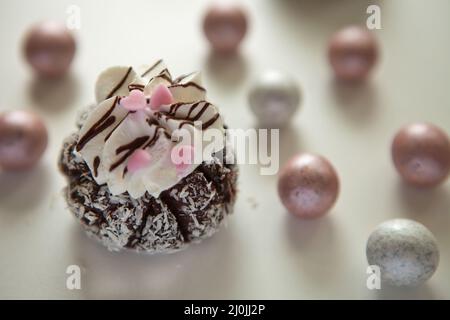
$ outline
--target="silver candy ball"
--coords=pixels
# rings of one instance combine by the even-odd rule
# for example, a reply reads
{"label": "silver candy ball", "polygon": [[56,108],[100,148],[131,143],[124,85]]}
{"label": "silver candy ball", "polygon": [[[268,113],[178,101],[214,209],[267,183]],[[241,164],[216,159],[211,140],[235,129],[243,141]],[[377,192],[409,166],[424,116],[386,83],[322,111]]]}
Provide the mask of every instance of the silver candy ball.
{"label": "silver candy ball", "polygon": [[369,265],[375,265],[380,268],[381,278],[383,282],[393,286],[417,286],[429,279],[434,273],[438,266],[439,260],[439,252],[436,240],[434,236],[426,227],[419,223],[408,219],[393,219],[380,224],[372,233],[367,241],[366,254]]}
{"label": "silver candy ball", "polygon": [[290,76],[278,71],[270,71],[261,75],[254,83],[249,92],[249,103],[251,109],[257,118],[261,126],[269,128],[280,128],[287,124],[299,107],[300,101],[300,90],[296,82]]}

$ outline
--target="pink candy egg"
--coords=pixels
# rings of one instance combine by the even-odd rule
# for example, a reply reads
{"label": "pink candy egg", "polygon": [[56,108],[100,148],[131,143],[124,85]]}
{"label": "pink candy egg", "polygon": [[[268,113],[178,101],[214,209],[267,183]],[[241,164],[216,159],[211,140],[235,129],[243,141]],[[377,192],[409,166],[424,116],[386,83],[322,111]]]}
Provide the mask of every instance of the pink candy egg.
{"label": "pink candy egg", "polygon": [[248,25],[246,12],[239,5],[223,4],[217,4],[209,8],[204,19],[203,26],[204,32],[214,51],[224,54],[232,53],[236,51],[243,39],[247,31],[247,25]]}
{"label": "pink candy egg", "polygon": [[48,138],[47,130],[43,121],[36,115],[27,111],[12,111],[0,114],[0,169],[11,171],[28,169],[36,164],[46,149]]}
{"label": "pink candy egg", "polygon": [[329,60],[337,78],[346,81],[357,81],[364,80],[373,68],[378,58],[378,46],[375,38],[371,32],[364,28],[356,26],[350,26],[335,33],[330,40],[328,52]]}
{"label": "pink candy egg", "polygon": [[68,70],[75,54],[76,46],[75,40],[72,34],[64,24],[52,21],[46,21],[35,25],[29,30],[26,36],[24,44],[24,51],[26,59],[38,75],[47,78],[55,78],[63,76]]}
{"label": "pink candy egg", "polygon": [[432,187],[441,183],[448,177],[450,170],[450,141],[446,133],[439,128],[431,124],[423,123],[413,123],[401,128],[395,136],[393,140],[391,149],[393,162],[400,176],[409,184],[420,187]]}
{"label": "pink candy egg", "polygon": [[324,215],[334,204],[337,198],[339,191],[339,180],[335,170],[328,160],[320,156],[306,153],[302,153],[295,156],[289,160],[279,173],[278,186],[278,193],[283,204],[290,213],[302,218],[315,218]]}

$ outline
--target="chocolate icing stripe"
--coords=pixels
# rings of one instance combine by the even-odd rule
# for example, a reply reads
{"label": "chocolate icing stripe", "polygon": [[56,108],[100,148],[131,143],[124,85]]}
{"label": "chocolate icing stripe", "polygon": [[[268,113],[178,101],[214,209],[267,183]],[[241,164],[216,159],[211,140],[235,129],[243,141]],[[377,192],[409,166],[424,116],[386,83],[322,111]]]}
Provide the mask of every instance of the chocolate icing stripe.
{"label": "chocolate icing stripe", "polygon": [[124,151],[126,151],[126,153],[118,160],[110,166],[109,170],[110,172],[112,171],[122,164],[133,152],[139,148],[148,140],[149,136],[143,136],[137,138],[131,142],[125,145],[123,145],[116,149],[116,156]]}
{"label": "chocolate icing stripe", "polygon": [[197,108],[198,105],[200,105],[200,102],[196,103],[191,106],[187,115],[188,120],[189,119],[192,112],[193,111]]}
{"label": "chocolate icing stripe", "polygon": [[188,120],[197,121],[203,114],[208,108],[210,105],[210,103],[205,103],[200,111],[192,118],[188,118]]}
{"label": "chocolate icing stripe", "polygon": [[202,130],[204,130],[211,126],[211,125],[215,123],[215,122],[220,116],[218,112],[216,115],[205,123],[202,124]]}
{"label": "chocolate icing stripe", "polygon": [[[184,120],[185,123],[181,125],[188,124],[192,124],[193,126],[193,122],[188,120],[185,120],[187,118],[181,118],[183,119],[178,118],[174,115],[169,114],[169,113],[158,112],[153,115],[158,119],[165,118],[165,121],[172,120]],[[181,126],[178,127],[181,128]]]}
{"label": "chocolate icing stripe", "polygon": [[157,112],[153,115],[158,119],[161,119],[163,117],[170,120],[172,119],[173,120],[181,120],[179,119],[173,115],[172,115],[168,113],[161,112]]}
{"label": "chocolate icing stripe", "polygon": [[176,84],[177,84],[184,79],[196,73],[194,72],[192,72],[187,74],[181,75],[175,79],[174,79],[173,83]]}
{"label": "chocolate icing stripe", "polygon": [[[204,130],[208,128],[215,123],[215,121],[221,116],[217,113],[210,119],[204,123],[202,121],[202,130]],[[178,129],[180,129],[185,125],[194,125],[194,121],[192,120],[186,120],[184,121],[183,121],[179,124]]]}
{"label": "chocolate icing stripe", "polygon": [[124,151],[134,150],[141,146],[148,140],[149,136],[142,136],[135,139],[131,142],[127,144],[120,146],[116,149],[116,155],[118,155]]}
{"label": "chocolate icing stripe", "polygon": [[160,126],[158,121],[156,119],[152,118],[147,118],[146,121],[150,127],[151,126],[154,125],[159,127]]}
{"label": "chocolate icing stripe", "polygon": [[153,136],[150,140],[149,142],[144,145],[143,149],[153,146],[159,138],[159,134],[158,130],[156,130]]}
{"label": "chocolate icing stripe", "polygon": [[99,156],[96,156],[94,159],[93,165],[94,169],[94,177],[97,177],[98,175],[98,168],[100,164],[100,160]]}
{"label": "chocolate icing stripe", "polygon": [[152,79],[153,80],[157,78],[161,78],[165,80],[170,83],[172,83],[172,81],[169,75],[168,77],[166,74],[161,74]]}
{"label": "chocolate icing stripe", "polygon": [[111,98],[118,89],[123,85],[126,80],[132,69],[132,67],[129,67],[126,73],[119,83],[115,86],[111,92],[107,95],[106,99]]}
{"label": "chocolate icing stripe", "polygon": [[178,129],[180,129],[185,125],[192,125],[193,127],[194,123],[193,122],[189,120],[184,120],[186,121],[183,121],[179,124]]}
{"label": "chocolate icing stripe", "polygon": [[171,77],[171,75],[167,68],[164,68],[160,73],[149,80],[149,83],[153,81],[157,78],[161,78],[165,80],[171,84],[173,83]]}
{"label": "chocolate icing stripe", "polygon": [[186,104],[182,102],[178,102],[178,103],[171,104],[170,107],[168,114],[171,114],[172,115],[176,113],[180,106],[184,105]]}
{"label": "chocolate icing stripe", "polygon": [[[142,148],[143,149],[153,146],[155,144],[159,137],[159,133],[158,130],[156,130],[153,136],[149,141],[149,142],[145,144]],[[122,147],[128,147],[135,142],[140,139],[144,140],[144,137],[143,137],[135,139],[132,143]],[[124,178],[128,171],[128,169],[126,166],[123,171],[122,178],[123,176]],[[120,153],[124,150],[119,151],[120,147],[116,150],[116,154]],[[144,142],[148,140],[148,136],[145,136],[145,140]],[[131,151],[130,156],[132,152],[140,147],[140,146]],[[122,162],[126,160],[124,158],[124,160]],[[123,158],[119,159],[122,160],[122,159]],[[115,169],[114,167],[113,171]]]}
{"label": "chocolate icing stripe", "polygon": [[79,151],[92,139],[115,122],[115,117],[110,115],[113,111],[117,103],[118,99],[118,97],[117,96],[112,105],[104,115],[85,133],[79,140],[76,146],[76,150]]}
{"label": "chocolate icing stripe", "polygon": [[160,76],[164,75],[170,77],[171,81],[170,82],[172,83],[171,75],[168,69],[166,68],[164,69],[160,72],[158,76]]}
{"label": "chocolate icing stripe", "polygon": [[[197,120],[205,110],[202,109],[199,113],[201,112],[200,116],[198,118],[197,115],[192,119],[190,118],[191,114],[197,107],[199,105],[202,103],[206,103],[204,107],[208,108],[211,104],[208,102],[203,100],[190,105],[190,107],[188,113],[186,117],[183,117],[187,120]],[[188,105],[187,103],[181,102],[170,105],[170,108],[168,112],[163,112],[164,115],[169,116],[169,118],[174,119],[180,119],[176,117],[176,113],[179,108],[184,105]]]}
{"label": "chocolate icing stripe", "polygon": [[110,138],[112,134],[118,127],[127,117],[131,112],[128,112],[126,116],[122,119],[119,122],[113,129],[112,131],[108,133],[104,140],[105,143],[109,138]]}
{"label": "chocolate icing stripe", "polygon": [[134,90],[138,90],[143,91],[145,87],[144,85],[140,84],[131,84],[128,86],[128,90],[130,91]]}
{"label": "chocolate icing stripe", "polygon": [[188,82],[184,84],[179,84],[179,83],[169,86],[169,88],[183,87],[184,88],[190,87],[194,87],[201,91],[206,91],[206,89],[199,85],[193,82]]}
{"label": "chocolate icing stripe", "polygon": [[153,70],[160,64],[161,64],[163,60],[161,59],[160,59],[145,71],[141,75],[141,77],[143,77],[149,73]]}
{"label": "chocolate icing stripe", "polygon": [[[146,121],[147,122],[149,126],[155,126],[157,127],[156,131],[163,130],[163,132],[167,138],[168,136],[169,140],[171,136],[170,133],[167,132],[167,129],[160,125],[158,121],[156,119],[152,118],[147,118]],[[146,147],[145,145],[144,149]]]}

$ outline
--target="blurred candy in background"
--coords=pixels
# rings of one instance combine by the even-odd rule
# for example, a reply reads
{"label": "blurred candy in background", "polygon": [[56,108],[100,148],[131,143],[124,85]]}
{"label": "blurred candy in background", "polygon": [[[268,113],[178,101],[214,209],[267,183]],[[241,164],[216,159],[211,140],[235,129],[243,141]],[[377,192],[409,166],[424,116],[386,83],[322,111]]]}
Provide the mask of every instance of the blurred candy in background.
{"label": "blurred candy in background", "polygon": [[350,26],[337,31],[331,38],[329,44],[329,60],[337,78],[346,81],[357,81],[366,79],[374,66],[378,58],[378,46],[374,36],[370,31],[363,27],[354,26]]}
{"label": "blurred candy in background", "polygon": [[441,129],[432,124],[422,123],[412,123],[401,128],[395,136],[392,143],[392,157],[397,171],[406,182],[412,185],[422,187],[433,187],[438,185],[443,182],[448,176],[450,172],[450,141],[446,133]]}
{"label": "blurred candy in background", "polygon": [[76,43],[74,37],[64,24],[56,21],[43,21],[32,26],[26,34],[24,42],[24,53],[27,61],[38,76],[48,78],[57,78],[63,76],[69,69],[75,54],[76,48]]}
{"label": "blurred candy in background", "polygon": [[293,77],[278,71],[267,71],[259,76],[254,82],[249,91],[249,95],[248,100],[252,111],[257,119],[260,126],[272,128],[280,128],[285,126],[292,118],[299,107],[301,97],[299,88]]}
{"label": "blurred candy in background", "polygon": [[0,170],[11,171],[24,170],[32,168],[37,163],[47,147],[48,137],[47,129],[41,117],[33,112],[17,110],[0,114]]}
{"label": "blurred candy in background", "polygon": [[212,50],[220,54],[232,54],[236,52],[247,32],[248,24],[248,19],[246,11],[243,7],[236,3],[235,4],[227,2],[217,2],[210,6],[205,15],[203,23],[203,29],[206,37],[210,43]]}

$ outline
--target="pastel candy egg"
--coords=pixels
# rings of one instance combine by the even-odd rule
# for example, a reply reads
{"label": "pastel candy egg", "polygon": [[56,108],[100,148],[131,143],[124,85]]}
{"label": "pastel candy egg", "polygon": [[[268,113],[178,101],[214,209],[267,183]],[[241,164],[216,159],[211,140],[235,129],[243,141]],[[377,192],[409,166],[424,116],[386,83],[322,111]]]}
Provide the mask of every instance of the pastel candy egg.
{"label": "pastel candy egg", "polygon": [[45,150],[47,145],[48,137],[46,126],[40,117],[33,113],[26,111],[10,111],[0,115],[0,170],[13,171],[29,169],[35,165],[41,157]]}
{"label": "pastel candy egg", "polygon": [[300,101],[300,90],[296,82],[288,75],[278,71],[269,71],[262,74],[254,83],[249,93],[249,103],[251,109],[258,121],[259,125],[270,128],[279,128],[285,126],[292,118],[299,107]]}
{"label": "pastel candy egg", "polygon": [[381,224],[373,231],[368,240],[366,248],[366,254],[369,265],[374,265],[379,267],[382,282],[386,283],[393,286],[417,286],[429,279],[437,269],[439,261],[439,252],[436,240],[434,236],[426,227],[419,223],[408,219],[392,219]]}
{"label": "pastel candy egg", "polygon": [[26,35],[24,45],[24,52],[27,61],[38,75],[47,78],[55,78],[63,76],[68,70],[74,57],[76,49],[76,43],[72,34],[63,23],[52,21],[44,21],[33,26]]}

